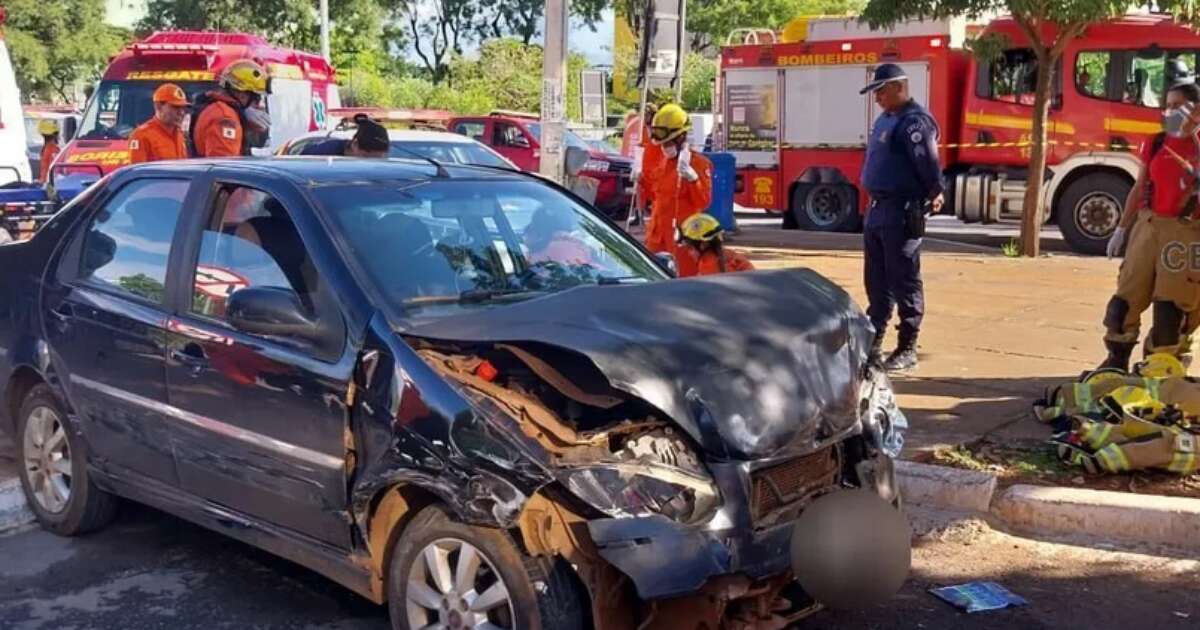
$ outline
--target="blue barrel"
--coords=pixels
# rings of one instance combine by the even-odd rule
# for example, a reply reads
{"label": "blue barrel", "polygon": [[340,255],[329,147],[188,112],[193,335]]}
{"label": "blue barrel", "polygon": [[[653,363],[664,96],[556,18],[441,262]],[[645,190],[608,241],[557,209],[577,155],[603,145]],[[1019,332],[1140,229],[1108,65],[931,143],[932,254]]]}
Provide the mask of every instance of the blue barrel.
{"label": "blue barrel", "polygon": [[733,208],[734,204],[736,169],[736,160],[733,154],[724,152],[704,153],[713,163],[712,200],[706,212],[715,217],[726,231],[730,231],[735,228]]}

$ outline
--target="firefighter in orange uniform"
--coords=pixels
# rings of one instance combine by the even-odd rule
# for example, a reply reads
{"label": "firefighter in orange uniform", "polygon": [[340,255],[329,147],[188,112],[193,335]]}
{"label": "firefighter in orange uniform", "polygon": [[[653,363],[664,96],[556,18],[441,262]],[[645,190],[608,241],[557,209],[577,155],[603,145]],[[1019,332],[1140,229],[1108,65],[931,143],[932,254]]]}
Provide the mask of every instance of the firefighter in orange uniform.
{"label": "firefighter in orange uniform", "polygon": [[650,224],[647,229],[647,247],[656,252],[665,251],[674,253],[677,260],[679,277],[696,276],[698,269],[694,257],[687,255],[687,247],[673,242],[678,227],[691,216],[705,211],[712,201],[712,164],[706,157],[691,152],[687,142],[687,135],[690,125],[686,112],[676,104],[669,104],[659,109],[652,122],[651,133],[652,142],[660,147],[663,155],[662,164],[651,175],[653,205]]}
{"label": "firefighter in orange uniform", "polygon": [[135,164],[154,161],[186,159],[188,155],[184,135],[181,127],[183,120],[187,113],[188,103],[185,93],[178,85],[166,83],[157,88],[153,94],[154,116],[134,130],[130,137],[131,163]]}
{"label": "firefighter in orange uniform", "polygon": [[43,137],[44,143],[40,155],[38,182],[47,182],[51,166],[59,151],[58,139],[59,135],[59,126],[56,120],[47,118],[39,121],[37,128],[39,134]]}
{"label": "firefighter in orange uniform", "polygon": [[680,227],[680,241],[685,247],[682,255],[688,259],[690,264],[694,264],[698,270],[697,275],[709,275],[730,272],[751,271],[755,269],[752,263],[743,255],[738,252],[724,248],[723,241],[723,229],[719,221],[708,213],[698,213],[687,218]]}
{"label": "firefighter in orange uniform", "polygon": [[221,90],[207,92],[196,99],[190,132],[195,157],[226,157],[249,156],[251,147],[265,147],[270,125],[269,115],[257,106],[269,89],[267,72],[258,64],[246,58],[229,64],[220,75]]}

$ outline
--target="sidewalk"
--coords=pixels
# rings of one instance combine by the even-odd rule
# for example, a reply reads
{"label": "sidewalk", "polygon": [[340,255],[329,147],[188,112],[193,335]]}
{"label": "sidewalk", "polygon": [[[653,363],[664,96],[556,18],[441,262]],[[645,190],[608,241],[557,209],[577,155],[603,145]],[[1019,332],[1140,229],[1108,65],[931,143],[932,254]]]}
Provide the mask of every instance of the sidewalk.
{"label": "sidewalk", "polygon": [[[1101,258],[1053,255],[1038,259],[1006,258],[996,248],[934,240],[927,242],[922,259],[927,307],[919,349],[922,363],[915,375],[895,378],[899,404],[911,420],[904,456],[909,459],[930,451],[987,436],[1004,440],[1046,440],[1048,429],[1030,419],[1030,404],[1046,387],[1072,378],[1103,359],[1101,317],[1115,284],[1118,262]],[[816,270],[846,289],[863,307],[867,303],[862,281],[861,235],[786,232],[774,227],[744,228],[730,243],[746,252],[760,269],[806,266]],[[895,345],[894,330],[890,332],[885,350]],[[1150,327],[1147,313],[1144,329]]]}

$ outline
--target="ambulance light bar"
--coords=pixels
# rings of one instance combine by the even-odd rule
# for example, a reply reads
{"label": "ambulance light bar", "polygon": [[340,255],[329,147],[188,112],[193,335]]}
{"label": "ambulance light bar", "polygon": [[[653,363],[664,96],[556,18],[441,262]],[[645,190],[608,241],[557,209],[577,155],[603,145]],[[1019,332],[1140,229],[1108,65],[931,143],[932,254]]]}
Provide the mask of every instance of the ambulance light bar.
{"label": "ambulance light bar", "polygon": [[139,54],[147,52],[167,52],[214,53],[220,50],[218,46],[210,44],[181,44],[159,43],[136,43],[128,46],[135,54]]}

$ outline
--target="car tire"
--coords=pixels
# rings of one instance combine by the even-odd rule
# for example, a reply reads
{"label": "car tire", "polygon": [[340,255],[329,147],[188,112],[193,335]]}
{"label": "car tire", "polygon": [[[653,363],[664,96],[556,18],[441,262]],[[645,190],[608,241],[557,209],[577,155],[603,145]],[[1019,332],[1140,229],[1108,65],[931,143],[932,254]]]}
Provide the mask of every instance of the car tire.
{"label": "car tire", "polygon": [[1061,233],[1072,250],[1080,254],[1101,255],[1105,254],[1107,242],[1118,222],[1124,206],[1124,202],[1132,186],[1126,178],[1110,173],[1092,173],[1079,178],[1069,184],[1059,198],[1055,208],[1055,214]]}
{"label": "car tire", "polygon": [[791,213],[796,224],[801,229],[809,231],[832,232],[854,232],[860,228],[861,218],[857,206],[857,193],[853,186],[842,184],[821,183],[798,185],[792,194]]}
{"label": "car tire", "polygon": [[77,536],[101,529],[113,519],[118,504],[115,497],[99,489],[90,479],[85,448],[81,438],[72,431],[63,406],[47,385],[41,384],[30,389],[19,411],[17,441],[19,453],[19,471],[22,487],[31,510],[42,528],[62,536]]}
{"label": "car tire", "polygon": [[[436,624],[440,627],[458,627],[453,622],[463,622],[465,616],[480,614],[470,609],[473,603],[486,597],[491,605],[482,613],[487,617],[467,621],[488,621],[497,627],[513,630],[582,630],[588,626],[590,606],[582,586],[567,564],[560,562],[553,563],[524,556],[505,532],[499,529],[473,526],[454,521],[441,507],[435,505],[424,509],[414,517],[398,541],[389,566],[388,603],[392,627],[396,630],[411,630]],[[461,565],[467,552],[476,559]]]}

